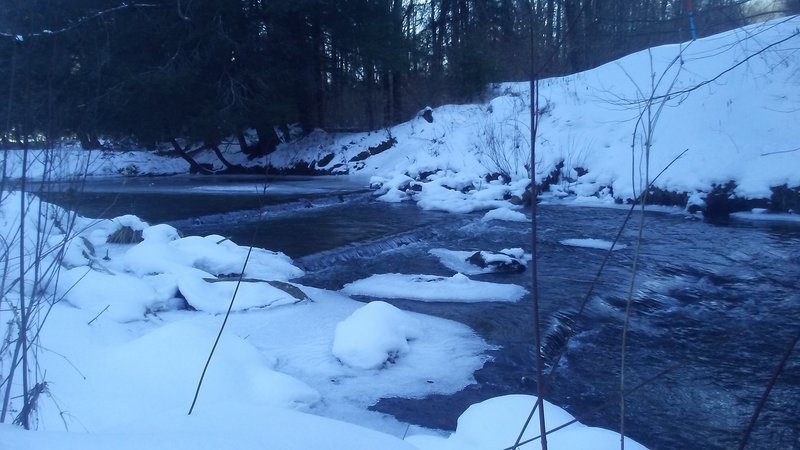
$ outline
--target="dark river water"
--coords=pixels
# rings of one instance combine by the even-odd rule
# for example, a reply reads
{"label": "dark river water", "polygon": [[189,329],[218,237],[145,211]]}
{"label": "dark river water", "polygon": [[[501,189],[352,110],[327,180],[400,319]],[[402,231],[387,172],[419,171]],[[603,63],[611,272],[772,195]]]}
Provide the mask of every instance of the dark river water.
{"label": "dark river water", "polygon": [[[653,449],[734,449],[770,377],[800,325],[800,225],[738,222],[715,224],[687,220],[680,214],[647,212],[629,327],[625,374],[626,386],[645,385],[626,397],[625,429],[628,435]],[[299,283],[335,290],[347,283],[376,273],[453,274],[427,252],[434,247],[456,250],[498,250],[515,246],[531,251],[530,224],[480,221],[481,213],[461,215],[422,211],[413,204],[386,204],[374,201],[360,183],[340,179],[255,181],[247,178],[212,180],[187,177],[159,179],[112,180],[89,184],[76,207],[85,216],[105,218],[132,212],[151,222],[169,222],[186,234],[222,234],[236,241],[285,252],[308,273]],[[553,376],[545,397],[588,424],[619,430],[619,383],[622,328],[640,213],[636,212],[620,239],[626,248],[613,252],[582,317],[575,314],[606,252],[599,250],[564,246],[558,241],[571,238],[613,239],[626,216],[624,210],[543,205],[539,210],[538,240],[541,314],[543,320],[545,359]],[[456,304],[390,300],[398,307],[463,322],[500,349],[492,353],[495,358],[475,374],[477,383],[454,395],[414,399],[384,399],[373,407],[401,420],[433,428],[454,430],[458,415],[470,404],[498,395],[533,392],[532,324],[530,296],[517,303]],[[800,359],[795,352],[775,385],[748,448],[781,449],[800,448]],[[472,279],[531,286],[530,271],[519,274],[485,274]],[[553,370],[553,363],[569,326],[576,330],[559,365]],[[65,205],[79,197],[54,192],[44,197]]]}

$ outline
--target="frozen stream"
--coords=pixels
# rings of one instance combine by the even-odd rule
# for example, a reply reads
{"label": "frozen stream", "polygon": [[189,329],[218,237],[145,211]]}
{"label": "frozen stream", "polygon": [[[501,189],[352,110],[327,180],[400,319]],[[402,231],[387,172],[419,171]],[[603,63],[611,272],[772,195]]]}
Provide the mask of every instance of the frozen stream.
{"label": "frozen stream", "polygon": [[[668,368],[678,367],[631,395],[626,404],[626,430],[631,437],[652,448],[729,448],[735,445],[769,377],[800,323],[800,226],[737,223],[718,225],[686,220],[680,214],[648,213],[629,337],[627,384],[632,387]],[[530,226],[519,222],[480,222],[481,214],[457,215],[422,211],[412,204],[389,205],[373,201],[363,190],[364,181],[284,179],[262,183],[246,178],[220,179],[174,177],[109,180],[89,184],[76,205],[70,194],[51,194],[44,197],[92,217],[110,217],[132,212],[153,223],[167,221],[187,234],[219,234],[232,237],[234,241],[286,252],[308,273],[299,283],[335,290],[347,283],[377,273],[454,274],[427,252],[432,248],[487,251],[519,246],[530,252]],[[617,428],[620,333],[638,220],[636,215],[621,238],[627,248],[615,251],[561,364],[546,399],[566,408],[586,424]],[[463,322],[500,348],[486,366],[475,374],[478,383],[455,395],[422,399],[384,399],[373,407],[403,420],[428,427],[452,430],[459,414],[470,404],[497,395],[534,391],[526,379],[532,377],[530,296],[517,303],[426,303],[404,300],[388,300],[399,307]],[[540,293],[545,323],[547,357],[551,359],[564,325],[569,323],[604,254],[601,250],[563,246],[559,241],[572,238],[612,239],[625,216],[624,210],[543,206],[540,211]],[[795,354],[774,389],[753,438],[757,448],[800,448],[800,362]],[[473,279],[530,286],[530,271],[520,274],[486,274]]]}

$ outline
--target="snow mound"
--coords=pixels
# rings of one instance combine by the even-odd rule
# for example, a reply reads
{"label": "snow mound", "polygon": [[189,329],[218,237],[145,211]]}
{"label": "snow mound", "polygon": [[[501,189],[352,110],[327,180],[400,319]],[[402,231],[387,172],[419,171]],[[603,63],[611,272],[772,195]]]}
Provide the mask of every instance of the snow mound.
{"label": "snow mound", "polygon": [[398,203],[409,198],[405,191],[413,180],[412,178],[404,174],[400,174],[390,179],[386,179],[382,177],[372,177],[370,180],[370,184],[380,186],[374,193],[378,196],[378,200],[391,203]]}
{"label": "snow mound", "polygon": [[[198,379],[215,338],[217,329],[182,320],[163,325],[130,341],[104,347],[83,344],[80,348],[91,355],[80,367],[84,377],[69,384],[69,389],[59,388],[59,402],[70,410],[71,417],[79,418],[81,425],[91,431],[129,431],[132,423],[154,414],[185,413],[194,394]],[[237,402],[244,406],[292,408],[307,408],[317,403],[322,396],[314,389],[291,376],[273,371],[272,362],[261,355],[253,345],[234,335],[228,333],[222,335],[203,382],[202,391],[196,406],[198,410],[215,407],[221,402]],[[51,424],[49,428],[60,428],[59,411],[47,407],[42,413],[42,422]],[[81,334],[91,330],[76,330],[72,334]]]}
{"label": "snow mound", "polygon": [[343,287],[342,292],[352,295],[360,295],[387,298],[399,298],[422,301],[435,302],[462,302],[466,303],[490,301],[505,302],[514,302],[520,300],[527,292],[523,287],[512,284],[504,284],[474,281],[459,272],[451,277],[446,277],[427,275],[379,274],[347,284]]}
{"label": "snow mound", "polygon": [[208,450],[224,449],[253,450],[273,449],[290,450],[324,449],[333,450],[415,450],[414,446],[390,435],[352,424],[292,410],[227,403],[219,405],[213,409],[195,411],[190,417],[183,411],[169,414],[159,411],[148,411],[146,424],[131,424],[131,430],[98,432],[94,433],[40,431],[32,432],[10,425],[0,424],[0,439],[4,449],[25,450],[142,450],[177,450],[181,449]]}
{"label": "snow mound", "polygon": [[[513,446],[522,428],[525,421],[536,402],[536,397],[527,395],[510,395],[494,398],[472,405],[459,417],[456,432],[446,438],[430,436],[410,436],[405,440],[421,450],[495,450]],[[577,422],[547,435],[548,448],[556,450],[614,450],[620,448],[620,437],[618,433],[605,429],[586,426]],[[564,410],[544,400],[544,407],[547,428],[554,428],[575,419]],[[535,415],[523,435],[522,442],[540,435],[539,423]],[[625,437],[625,449],[646,449],[642,445]],[[532,450],[540,448],[540,442],[536,440],[518,447],[523,450]]]}
{"label": "snow mound", "polygon": [[354,312],[346,319],[336,326],[332,352],[340,361],[352,367],[363,369],[374,369],[382,367],[389,363],[393,363],[410,349],[408,342],[421,336],[421,330],[420,323],[401,310],[385,302],[376,301],[367,304]]}
{"label": "snow mound", "polygon": [[159,276],[148,276],[140,278],[123,273],[113,274],[96,271],[86,267],[78,267],[68,270],[61,270],[58,288],[60,296],[75,307],[105,316],[119,322],[127,322],[142,319],[147,312],[158,311],[169,307],[169,301],[175,297],[176,287],[169,280]]}
{"label": "snow mound", "polygon": [[244,276],[274,279],[283,281],[303,275],[303,271],[291,264],[291,260],[286,254],[253,248],[245,269],[245,262],[249,251],[248,247],[240,246],[219,235],[212,235],[204,237],[192,236],[181,238],[176,230],[168,225],[157,225],[143,230],[143,241],[127,251],[124,257],[125,269],[140,276],[152,273],[165,273],[182,274],[189,273],[210,276],[239,274],[244,267]]}
{"label": "snow mound", "polygon": [[142,234],[143,240],[152,243],[165,243],[177,240],[181,237],[179,232],[172,226],[165,224],[157,224],[143,229]]}
{"label": "snow mound", "polygon": [[612,249],[612,244],[614,251],[626,248],[626,245],[617,243],[615,246],[613,242],[604,240],[591,238],[581,239],[574,238],[576,239],[566,239],[558,241],[563,245],[577,247],[605,250]]}
{"label": "snow mound", "polygon": [[[443,174],[433,181],[422,184],[421,192],[417,196],[417,204],[421,209],[442,211],[454,213],[468,213],[476,211],[505,207],[509,204],[500,198],[490,198],[494,195],[474,196],[473,191],[463,192],[480,183],[481,177],[474,173],[467,173]],[[488,194],[493,194],[497,191],[487,191]]]}
{"label": "snow mound", "polygon": [[511,209],[507,207],[503,207],[494,209],[485,213],[481,220],[485,222],[493,220],[498,220],[520,222],[529,222],[530,220],[526,215],[520,212]]}
{"label": "snow mound", "polygon": [[[211,235],[206,237],[192,236],[170,242],[171,247],[188,256],[192,267],[217,275],[239,274],[242,270],[249,251],[248,247],[240,246],[226,238],[218,235]],[[247,266],[244,270],[244,277],[266,277],[284,281],[304,275],[302,270],[291,264],[291,259],[283,253],[253,248],[247,261]]]}

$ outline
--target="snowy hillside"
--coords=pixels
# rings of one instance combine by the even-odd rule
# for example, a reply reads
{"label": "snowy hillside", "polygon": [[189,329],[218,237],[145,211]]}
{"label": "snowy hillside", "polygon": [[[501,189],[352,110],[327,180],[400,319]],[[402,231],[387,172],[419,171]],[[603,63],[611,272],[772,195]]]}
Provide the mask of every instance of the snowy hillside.
{"label": "snowy hillside", "polygon": [[[742,28],[692,42],[658,47],[628,56],[584,73],[540,81],[540,121],[537,142],[536,181],[556,196],[592,202],[626,202],[640,194],[648,171],[643,161],[649,128],[652,132],[649,171],[650,180],[674,162],[653,184],[663,192],[652,202],[705,207],[703,201],[710,192],[717,198],[765,199],[731,208],[765,207],[780,211],[794,208],[800,193],[800,152],[797,148],[796,131],[800,123],[799,33],[800,17],[793,16]],[[476,200],[457,211],[494,208],[512,195],[522,196],[528,178],[530,99],[527,83],[493,84],[485,104],[441,106],[397,126],[369,133],[332,134],[318,131],[279,146],[277,151],[264,158],[248,161],[233,142],[222,150],[229,162],[251,167],[267,165],[274,171],[373,175],[386,200],[397,201],[416,196],[427,209],[440,209],[440,200],[453,196],[441,193],[440,187],[475,193],[464,200]],[[72,149],[77,158],[62,158],[71,169],[80,158],[88,162],[90,175],[181,173],[190,169],[182,159],[159,156],[149,152],[109,152],[89,154]],[[513,183],[508,187],[485,194],[486,174],[506,173]],[[199,151],[195,155],[197,161],[221,170],[224,166],[211,151]],[[20,170],[12,152],[8,156],[10,171]]]}
{"label": "snowy hillside", "polygon": [[[536,181],[541,184],[554,170],[560,172],[552,192],[605,201],[634,199],[640,191],[646,170],[642,161],[649,117],[653,116],[650,179],[678,158],[653,184],[662,190],[701,196],[733,180],[733,195],[750,199],[772,197],[771,187],[800,187],[800,153],[797,149],[796,131],[800,123],[800,84],[797,69],[800,56],[797,52],[799,17],[791,17],[728,32],[693,42],[642,51],[584,73],[540,82],[540,122],[537,142]],[[272,159],[274,165],[289,166],[301,161],[316,162],[316,167],[335,171],[363,171],[390,179],[400,172],[415,178],[439,170],[458,173],[461,180],[471,180],[477,189],[484,174],[503,171],[514,179],[525,178],[529,144],[529,91],[527,82],[494,85],[494,98],[484,105],[444,106],[432,111],[432,124],[420,117],[380,133],[354,135],[314,135],[284,147]],[[398,142],[389,150],[357,162],[357,155],[391,138]],[[321,167],[320,163],[331,153],[337,156]]]}

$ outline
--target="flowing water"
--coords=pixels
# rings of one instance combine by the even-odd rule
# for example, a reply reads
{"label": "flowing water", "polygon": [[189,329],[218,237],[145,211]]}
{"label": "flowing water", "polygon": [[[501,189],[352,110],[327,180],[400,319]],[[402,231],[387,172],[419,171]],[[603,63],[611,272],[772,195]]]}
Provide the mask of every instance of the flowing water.
{"label": "flowing water", "polygon": [[[643,385],[625,399],[625,433],[651,448],[734,448],[772,373],[800,324],[800,225],[730,223],[715,224],[686,220],[681,214],[647,212],[630,318],[625,373],[627,389]],[[530,224],[480,220],[481,214],[459,215],[422,211],[412,204],[393,205],[375,202],[355,184],[336,181],[275,180],[259,192],[206,186],[193,179],[147,179],[134,189],[121,190],[99,184],[80,197],[79,211],[90,217],[135,213],[152,222],[168,221],[187,234],[219,234],[232,237],[235,242],[284,251],[308,272],[300,283],[330,289],[376,273],[453,274],[428,253],[429,249],[495,250],[517,246],[531,252]],[[638,211],[621,234],[625,248],[613,252],[581,318],[576,313],[606,252],[599,250],[564,246],[558,241],[571,238],[613,239],[623,222],[626,210],[543,206],[539,210],[538,250],[545,361],[552,378],[545,396],[588,424],[619,430],[619,383],[622,329],[640,218]],[[385,398],[373,407],[401,420],[433,428],[453,430],[458,416],[469,404],[506,393],[534,393],[531,296],[517,303],[430,303],[390,299],[397,307],[463,322],[500,349],[493,352],[494,359],[475,374],[477,383],[454,395],[415,399]],[[751,439],[752,448],[800,448],[800,360],[795,353],[778,380]],[[489,274],[471,277],[483,281],[519,284],[531,289],[530,270],[520,274]],[[552,366],[570,328],[576,332],[557,368]],[[50,194],[46,198],[66,205],[69,194]]]}

